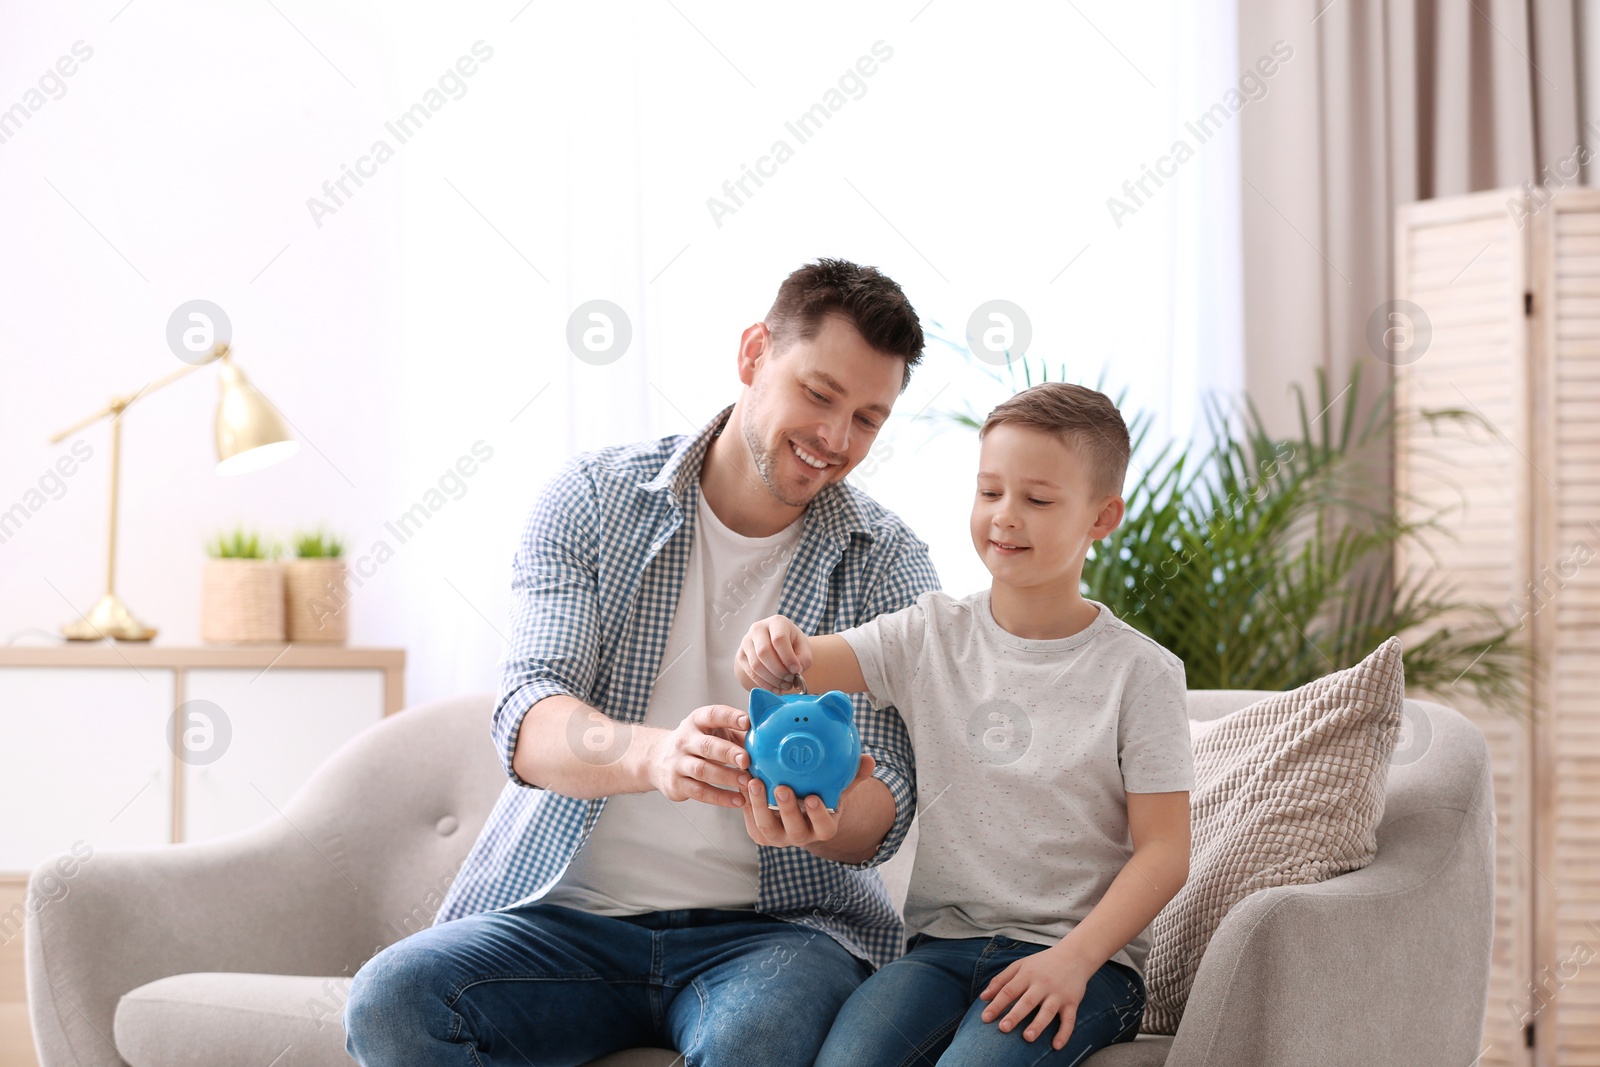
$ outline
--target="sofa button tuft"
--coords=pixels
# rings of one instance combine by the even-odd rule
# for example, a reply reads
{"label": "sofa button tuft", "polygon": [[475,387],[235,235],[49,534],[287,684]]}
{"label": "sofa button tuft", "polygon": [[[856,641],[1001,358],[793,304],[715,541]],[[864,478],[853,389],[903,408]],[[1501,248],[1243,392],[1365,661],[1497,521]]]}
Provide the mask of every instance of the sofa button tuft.
{"label": "sofa button tuft", "polygon": [[449,836],[455,832],[459,824],[457,819],[453,816],[448,815],[441,818],[437,823],[435,828],[437,833],[441,836]]}

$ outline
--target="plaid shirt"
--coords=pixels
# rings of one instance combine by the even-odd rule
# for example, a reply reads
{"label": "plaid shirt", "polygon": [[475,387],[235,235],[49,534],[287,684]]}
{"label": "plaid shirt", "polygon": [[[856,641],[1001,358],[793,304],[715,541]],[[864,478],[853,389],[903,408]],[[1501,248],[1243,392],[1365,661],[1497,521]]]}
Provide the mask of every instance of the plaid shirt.
{"label": "plaid shirt", "polygon": [[[547,893],[595,825],[608,798],[579,799],[531,786],[517,777],[511,765],[523,716],[534,703],[556,694],[570,695],[622,722],[642,723],[688,567],[693,540],[700,469],[711,440],[727,421],[731,405],[697,433],[582,453],[560,468],[533,506],[512,565],[512,632],[491,732],[509,781],[441,906],[435,923],[510,906]],[[805,511],[802,538],[785,574],[779,610],[809,634],[833,633],[908,606],[923,592],[941,588],[927,549],[902,520],[853,486],[839,482],[820,491]],[[874,709],[864,693],[852,696],[863,747],[877,761],[874,775],[888,786],[896,803],[895,822],[873,858],[857,865],[824,860],[801,848],[758,847],[760,882],[756,911],[819,928],[877,968],[904,952],[904,925],[874,867],[896,854],[916,809],[913,752],[896,708]]]}

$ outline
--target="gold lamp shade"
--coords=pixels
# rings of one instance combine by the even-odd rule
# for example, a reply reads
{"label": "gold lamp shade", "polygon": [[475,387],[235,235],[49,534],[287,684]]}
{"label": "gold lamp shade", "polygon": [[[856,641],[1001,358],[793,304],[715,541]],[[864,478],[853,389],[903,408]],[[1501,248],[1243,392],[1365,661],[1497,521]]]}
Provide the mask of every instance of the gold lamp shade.
{"label": "gold lamp shade", "polygon": [[226,344],[217,346],[223,351],[218,360],[221,394],[215,421],[216,448],[219,461],[216,470],[219,475],[234,475],[260,469],[290,457],[299,450],[299,442],[293,439],[278,412],[248,381],[227,356]]}

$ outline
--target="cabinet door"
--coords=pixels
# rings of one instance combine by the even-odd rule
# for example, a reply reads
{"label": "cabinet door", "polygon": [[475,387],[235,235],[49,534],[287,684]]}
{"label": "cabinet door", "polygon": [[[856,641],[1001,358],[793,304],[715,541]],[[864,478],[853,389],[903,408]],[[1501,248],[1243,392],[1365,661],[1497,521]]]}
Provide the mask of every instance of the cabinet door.
{"label": "cabinet door", "polygon": [[192,669],[186,672],[185,719],[193,733],[185,752],[183,796],[183,839],[197,841],[229,834],[271,819],[281,819],[291,797],[328,757],[346,741],[383,718],[383,672],[375,669],[269,669],[263,672],[255,669]]}
{"label": "cabinet door", "polygon": [[0,804],[0,873],[22,874],[55,855],[70,852],[79,839],[89,848],[160,845],[170,841],[172,825],[172,753],[167,742],[167,724],[173,708],[174,673],[160,668],[55,668],[9,667],[0,673]]}

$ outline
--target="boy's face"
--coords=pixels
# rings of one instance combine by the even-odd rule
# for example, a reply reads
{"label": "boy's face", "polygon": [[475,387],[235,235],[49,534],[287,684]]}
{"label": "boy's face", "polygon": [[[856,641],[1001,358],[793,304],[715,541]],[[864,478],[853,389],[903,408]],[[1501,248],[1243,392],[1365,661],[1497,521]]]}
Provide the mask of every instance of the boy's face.
{"label": "boy's face", "polygon": [[[743,433],[755,466],[774,498],[791,507],[805,506],[823,487],[842,480],[867,454],[899,395],[905,364],[901,358],[874,350],[847,319],[827,314],[813,339],[793,341],[780,352],[774,352],[772,338],[763,323],[750,328],[745,339],[747,356],[741,358],[741,375],[751,387],[750,403],[743,419]],[[797,454],[795,445],[826,465],[820,470]]]}
{"label": "boy's face", "polygon": [[975,548],[996,581],[1016,587],[1041,587],[1067,582],[1076,592],[1085,556],[1092,542],[1111,533],[1121,521],[1124,506],[1120,496],[1093,493],[1088,471],[1075,450],[1055,435],[1030,427],[1003,423],[992,427],[982,439],[979,470],[971,518],[971,532]]}

